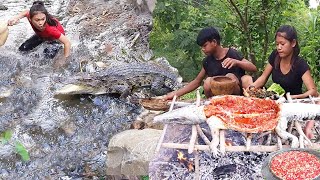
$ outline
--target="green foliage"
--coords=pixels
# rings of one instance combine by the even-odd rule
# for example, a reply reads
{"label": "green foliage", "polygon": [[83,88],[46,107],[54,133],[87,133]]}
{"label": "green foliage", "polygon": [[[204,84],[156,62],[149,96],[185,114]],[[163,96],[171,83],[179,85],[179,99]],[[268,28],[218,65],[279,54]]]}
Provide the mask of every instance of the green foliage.
{"label": "green foliage", "polygon": [[[195,99],[197,98],[196,91],[196,90],[193,91],[184,95],[179,98],[182,100],[186,100]],[[206,98],[204,94],[202,94],[203,90],[203,88],[201,85],[199,90],[200,94],[201,99],[202,98]]]}
{"label": "green foliage", "polygon": [[149,180],[149,176],[141,176],[141,180]]}
{"label": "green foliage", "polygon": [[30,159],[28,152],[24,146],[20,142],[16,142],[15,144],[15,148],[16,152],[20,155],[23,161],[29,161]]}
{"label": "green foliage", "polygon": [[203,56],[200,48],[195,42],[197,34],[200,29],[209,26],[214,26],[218,28],[222,37],[222,45],[225,47],[233,46],[243,53],[244,57],[252,61],[257,67],[260,75],[265,66],[270,52],[275,49],[274,36],[277,29],[284,24],[294,25],[298,31],[299,41],[301,49],[301,56],[307,60],[310,66],[312,74],[319,87],[320,76],[319,71],[320,50],[319,46],[320,38],[320,26],[319,9],[310,10],[304,0],[253,0],[249,1],[241,0],[236,1],[232,0],[223,1],[217,0],[198,1],[194,0],[172,1],[162,0],[158,0],[156,8],[153,15],[154,19],[154,28],[150,37],[150,44],[156,56],[163,56],[167,58],[172,66],[178,68],[180,73],[185,81],[190,81],[197,75],[201,68]]}
{"label": "green foliage", "polygon": [[280,96],[283,96],[285,94],[285,90],[278,84],[274,83],[272,83],[267,90],[268,91],[272,91],[276,93]]}
{"label": "green foliage", "polygon": [[[30,160],[29,154],[25,147],[24,148],[23,144],[17,141],[16,141],[14,145],[15,147],[16,152],[20,155],[23,161],[27,161]],[[3,143],[1,144],[6,144],[10,143],[10,140],[12,136],[12,132],[9,130],[7,130],[3,132],[0,135],[0,141]]]}
{"label": "green foliage", "polygon": [[10,140],[12,136],[12,132],[10,130],[6,130],[8,131],[3,131],[5,132],[1,133],[0,138],[0,142],[1,140],[2,144],[4,144],[8,143],[9,139]]}

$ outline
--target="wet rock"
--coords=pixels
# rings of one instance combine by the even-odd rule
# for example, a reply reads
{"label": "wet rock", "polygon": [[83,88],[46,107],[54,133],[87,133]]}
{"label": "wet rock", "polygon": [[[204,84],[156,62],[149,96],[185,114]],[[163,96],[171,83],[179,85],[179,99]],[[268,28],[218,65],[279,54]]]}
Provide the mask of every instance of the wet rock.
{"label": "wet rock", "polygon": [[7,10],[9,8],[4,5],[0,4],[0,10]]}
{"label": "wet rock", "polygon": [[126,175],[130,176],[139,175],[148,175],[148,170],[149,162],[153,159],[155,150],[159,139],[163,131],[152,129],[137,130],[132,130],[124,131],[112,137],[108,146],[107,155],[107,175]]}

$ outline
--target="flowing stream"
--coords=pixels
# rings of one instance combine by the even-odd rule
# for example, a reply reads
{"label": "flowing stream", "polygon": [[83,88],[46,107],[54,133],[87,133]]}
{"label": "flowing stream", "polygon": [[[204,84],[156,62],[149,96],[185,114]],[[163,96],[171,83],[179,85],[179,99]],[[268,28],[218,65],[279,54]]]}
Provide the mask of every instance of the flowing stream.
{"label": "flowing stream", "polygon": [[[59,86],[59,80],[63,77],[68,76],[79,70],[77,65],[71,63],[68,68],[56,69],[52,67],[54,60],[43,58],[43,49],[47,46],[46,42],[28,54],[19,52],[17,47],[33,34],[31,27],[25,18],[18,24],[9,28],[9,36],[5,45],[0,48],[0,94],[6,98],[0,98],[0,132],[11,131],[12,137],[6,142],[0,143],[0,179],[42,179],[46,178],[55,179],[69,179],[86,177],[89,172],[94,172],[95,177],[104,177],[106,167],[106,147],[111,136],[118,132],[128,128],[130,123],[140,111],[139,107],[109,96],[76,96],[61,98],[54,98],[54,92]],[[23,10],[31,7],[31,1],[5,0],[1,2],[9,9],[5,11],[0,11],[0,21],[6,21]],[[68,1],[63,0],[48,0],[44,2],[49,12],[59,18],[63,24]],[[18,141],[28,150],[30,161],[23,161],[15,148]],[[79,34],[75,29],[67,28],[68,34],[74,46],[78,44]],[[74,53],[73,58],[81,58],[80,54]],[[84,52],[88,49],[78,49],[77,52]]]}

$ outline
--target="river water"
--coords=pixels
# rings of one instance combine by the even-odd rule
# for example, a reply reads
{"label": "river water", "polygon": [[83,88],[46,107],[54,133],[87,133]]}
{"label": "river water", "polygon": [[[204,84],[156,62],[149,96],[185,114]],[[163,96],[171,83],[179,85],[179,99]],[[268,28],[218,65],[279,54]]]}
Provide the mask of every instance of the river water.
{"label": "river water", "polygon": [[[106,156],[105,151],[110,137],[116,133],[129,128],[130,123],[140,111],[139,107],[109,96],[76,96],[61,98],[54,98],[54,92],[59,86],[59,80],[64,77],[69,76],[78,71],[78,64],[71,64],[66,68],[56,69],[52,67],[54,60],[44,58],[42,51],[48,44],[43,44],[31,52],[26,54],[18,52],[18,46],[34,33],[26,19],[22,19],[19,24],[9,28],[9,36],[5,45],[0,48],[0,95],[7,94],[5,98],[0,98],[0,132],[11,131],[12,137],[6,142],[0,143],[0,179],[42,179],[46,178],[55,179],[73,179],[86,177],[92,172],[91,176],[104,177],[106,166]],[[6,21],[24,9],[29,9],[32,1],[5,0],[1,2],[9,9],[5,11],[0,11],[0,21]],[[68,2],[64,0],[47,0],[45,4],[49,12],[59,18],[62,23],[66,23],[65,14]],[[15,148],[17,142],[21,142],[30,155],[30,161],[23,161]],[[67,26],[68,36],[76,47],[79,43],[79,34],[76,28],[71,29]],[[73,58],[81,57],[77,53],[73,53]]]}

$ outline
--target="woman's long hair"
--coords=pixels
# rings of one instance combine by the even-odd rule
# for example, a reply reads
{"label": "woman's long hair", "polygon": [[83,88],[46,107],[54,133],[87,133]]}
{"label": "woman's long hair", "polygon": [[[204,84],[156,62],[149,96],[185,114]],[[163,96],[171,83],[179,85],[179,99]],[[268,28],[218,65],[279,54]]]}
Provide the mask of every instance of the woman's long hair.
{"label": "woman's long hair", "polygon": [[52,15],[50,15],[44,6],[44,3],[41,1],[34,1],[32,7],[30,8],[29,15],[30,13],[30,18],[31,18],[35,15],[41,13],[45,14],[46,18],[46,22],[50,25],[48,26],[57,26],[57,22],[54,19]]}
{"label": "woman's long hair", "polygon": [[[278,36],[282,37],[291,42],[292,43],[295,39],[296,43],[296,44],[294,48],[293,49],[293,53],[292,58],[290,63],[291,65],[291,70],[294,63],[298,58],[300,52],[300,48],[298,42],[297,32],[295,28],[293,26],[287,25],[283,25],[278,29],[276,33],[275,38]],[[275,64],[275,68],[279,68],[280,66],[280,58],[278,54],[278,52],[276,52]]]}

